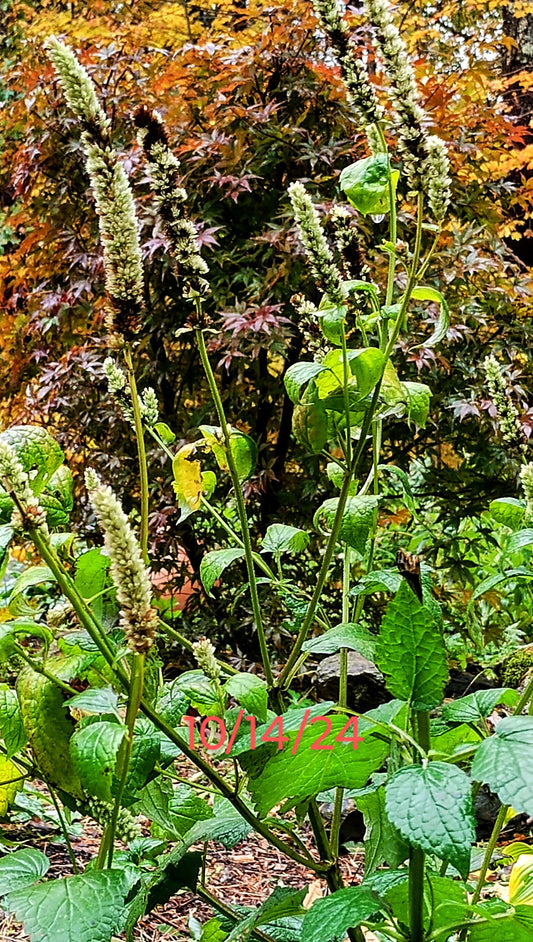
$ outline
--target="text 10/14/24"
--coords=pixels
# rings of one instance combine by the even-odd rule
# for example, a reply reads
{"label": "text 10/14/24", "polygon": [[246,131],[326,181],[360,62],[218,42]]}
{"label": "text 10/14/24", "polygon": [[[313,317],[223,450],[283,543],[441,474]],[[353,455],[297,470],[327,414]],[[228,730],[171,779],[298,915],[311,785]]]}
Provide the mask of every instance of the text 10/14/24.
{"label": "text 10/14/24", "polygon": [[[248,748],[253,751],[261,744],[276,744],[279,751],[291,742],[291,738],[283,733],[283,716],[276,716],[264,731],[258,736],[256,716],[246,715],[241,708],[228,740],[226,726],[223,719],[215,715],[205,716],[199,726],[199,738],[201,745],[210,751],[224,750],[225,754],[229,755],[236,741],[243,720],[250,725],[249,737],[250,741]],[[327,741],[332,729],[331,719],[327,716],[317,716],[310,718],[310,709],[305,712],[299,727],[296,738],[291,747],[291,754],[295,755],[300,745],[302,736],[307,726],[323,723],[327,726],[308,747],[309,749],[329,751],[334,749],[335,744],[351,745],[355,751],[364,740],[358,734],[358,717],[354,716],[350,717],[340,732],[329,742]],[[189,748],[195,748],[196,717],[183,715],[182,721],[189,727]],[[246,735],[242,729],[240,735]]]}

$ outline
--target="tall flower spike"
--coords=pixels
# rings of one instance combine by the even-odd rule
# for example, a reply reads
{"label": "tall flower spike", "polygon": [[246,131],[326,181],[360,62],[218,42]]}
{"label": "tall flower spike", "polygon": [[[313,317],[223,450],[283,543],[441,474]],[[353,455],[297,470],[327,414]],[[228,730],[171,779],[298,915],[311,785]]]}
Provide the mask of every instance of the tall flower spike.
{"label": "tall flower spike", "polygon": [[358,57],[357,52],[349,38],[347,27],[341,15],[337,0],[314,0],[314,8],[328,36],[340,66],[342,76],[347,89],[349,99],[356,110],[366,131],[369,144],[372,154],[382,150],[382,145],[376,125],[384,118],[384,110],[378,101],[364,65]]}
{"label": "tall flower spike", "polygon": [[527,517],[530,522],[533,518],[533,463],[528,463],[523,465],[520,471],[520,479],[527,504]]}
{"label": "tall flower spike", "polygon": [[95,199],[103,248],[106,286],[110,301],[108,325],[129,340],[139,331],[144,305],[144,281],[138,224],[132,192],[125,172],[109,142],[109,122],[98,102],[95,88],[87,72],[80,64],[71,50],[53,36],[46,41],[47,51],[57,73],[68,103],[79,120],[82,128],[82,138],[87,160],[87,169]]}
{"label": "tall flower spike", "polygon": [[197,642],[193,643],[193,653],[199,667],[207,677],[213,680],[217,680],[220,676],[221,670],[216,660],[215,653],[215,649],[211,642],[205,637],[201,637]]}
{"label": "tall flower spike", "polygon": [[14,450],[5,442],[0,441],[0,481],[5,487],[9,493],[15,497],[18,505],[14,509],[11,520],[11,525],[17,529],[26,529],[30,527],[35,527],[46,533],[47,532],[46,513],[40,504],[38,498],[31,489],[28,476]]}
{"label": "tall flower spike", "polygon": [[147,159],[158,209],[176,266],[176,277],[183,286],[187,297],[205,297],[209,291],[209,285],[204,276],[208,273],[208,266],[200,254],[195,224],[187,217],[184,206],[188,194],[179,184],[179,162],[170,149],[166,130],[160,116],[142,106],[135,115],[135,122],[139,130],[138,137]]}
{"label": "tall flower spike", "polygon": [[514,447],[519,446],[523,451],[527,447],[524,439],[524,435],[516,407],[510,397],[500,364],[492,354],[484,360],[483,364],[488,390],[498,414],[498,420],[503,440]]}
{"label": "tall flower spike", "polygon": [[117,597],[121,610],[121,625],[124,629],[128,646],[134,653],[145,654],[154,642],[157,623],[157,614],[152,605],[152,592],[149,573],[143,561],[140,548],[132,529],[119,501],[109,486],[98,483],[93,487],[98,479],[90,468],[86,475],[86,483],[89,487],[89,496],[99,522],[104,532],[104,545],[111,562],[110,570],[112,579],[117,589]]}
{"label": "tall flower spike", "polygon": [[317,213],[310,197],[301,182],[294,182],[289,187],[288,191],[298,228],[299,235],[307,254],[313,274],[332,302],[341,303],[344,299],[341,274],[336,266],[324,232]]}

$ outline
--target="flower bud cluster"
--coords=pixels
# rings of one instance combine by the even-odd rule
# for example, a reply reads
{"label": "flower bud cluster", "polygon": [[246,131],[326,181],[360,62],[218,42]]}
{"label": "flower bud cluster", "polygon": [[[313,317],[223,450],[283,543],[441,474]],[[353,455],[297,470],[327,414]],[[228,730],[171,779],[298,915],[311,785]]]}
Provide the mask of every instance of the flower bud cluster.
{"label": "flower bud cluster", "polygon": [[109,486],[102,485],[93,470],[89,469],[86,473],[85,479],[91,502],[104,533],[104,546],[111,563],[110,569],[111,577],[117,589],[117,597],[120,607],[120,623],[125,632],[127,644],[134,653],[145,654],[154,643],[157,624],[157,614],[152,605],[152,591],[149,572],[144,563],[139,545],[124,511],[119,501]]}
{"label": "flower bud cluster", "polygon": [[526,446],[523,432],[516,407],[510,397],[501,367],[492,353],[483,363],[489,394],[492,399],[498,415],[498,422],[504,441],[511,445],[520,447],[523,451]]}
{"label": "flower bud cluster", "polygon": [[193,644],[193,653],[199,667],[209,679],[218,680],[220,676],[221,671],[215,656],[215,649],[211,642],[206,637],[201,637],[198,641]]}
{"label": "flower bud cluster", "polygon": [[38,498],[31,489],[28,476],[15,452],[7,442],[0,441],[0,480],[10,495],[14,498],[16,505],[11,518],[11,524],[15,529],[26,530],[30,528],[35,528],[47,533],[46,512],[39,502]]}
{"label": "flower bud cluster", "polygon": [[308,193],[300,182],[293,182],[289,187],[288,192],[292,205],[299,235],[308,257],[312,273],[332,302],[341,303],[344,298],[342,290],[342,277],[335,263],[317,212]]}
{"label": "flower bud cluster", "polygon": [[[141,836],[141,827],[128,808],[122,807],[119,810],[116,825],[116,837],[124,843],[128,844]],[[113,804],[104,801],[90,796],[86,801],[87,809],[91,817],[100,824],[104,826],[110,823],[113,813]]]}

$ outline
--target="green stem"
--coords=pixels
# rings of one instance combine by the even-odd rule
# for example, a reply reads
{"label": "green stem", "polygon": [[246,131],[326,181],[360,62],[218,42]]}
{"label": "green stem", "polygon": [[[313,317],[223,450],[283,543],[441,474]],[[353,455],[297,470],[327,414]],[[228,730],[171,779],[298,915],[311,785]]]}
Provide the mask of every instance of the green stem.
{"label": "green stem", "polygon": [[[186,650],[192,653],[193,651],[193,643],[187,638],[162,619],[158,619],[159,626],[168,637],[182,645]],[[229,675],[233,675],[239,673],[237,669],[221,661],[217,660],[217,663],[223,672]]]}
{"label": "green stem", "polygon": [[333,557],[353,477],[357,468],[366,444],[366,438],[370,427],[377,403],[381,386],[380,380],[374,390],[372,400],[365,417],[357,447],[354,453],[351,466],[344,476],[331,532],[327,541],[317,579],[316,585],[303,622],[288,659],[277,681],[280,688],[287,686],[287,679],[298,657],[312,625]]}
{"label": "green stem", "polygon": [[[389,213],[389,239],[394,249],[391,253],[389,257],[388,276],[387,280],[386,303],[387,306],[392,303],[394,288],[394,279],[396,260],[397,224],[396,197],[391,178],[389,175],[388,188],[389,202],[390,206]],[[377,127],[384,153],[388,155],[388,149],[383,129],[379,123]]]}
{"label": "green stem", "polygon": [[[334,807],[330,835],[330,843],[333,856],[337,858],[339,851],[339,839],[342,816],[344,791],[343,787],[337,787],[335,791]],[[342,622],[348,622],[350,605],[349,594],[350,589],[351,557],[350,548],[346,543],[344,548],[343,569],[342,614]],[[339,680],[339,697],[338,704],[340,708],[347,708],[347,702],[348,648],[340,648]]]}
{"label": "green stem", "polygon": [[419,192],[417,204],[417,222],[415,242],[408,280],[394,328],[384,351],[385,361],[387,363],[390,356],[402,329],[405,316],[411,297],[412,291],[416,284],[418,276],[418,265],[421,251],[423,228],[423,194]]}
{"label": "green stem", "polygon": [[72,866],[74,874],[78,874],[79,870],[65,819],[61,808],[54,791],[50,785],[50,784],[47,780],[46,784],[50,793],[56,812],[58,816],[61,830],[66,843],[67,849]]}
{"label": "green stem", "polygon": [[[237,923],[242,920],[242,915],[236,913],[227,903],[223,902],[203,886],[197,885],[196,894],[215,909],[221,912],[234,922]],[[261,942],[274,942],[273,938],[258,928],[254,928],[251,934],[252,938],[255,937],[261,940]]]}
{"label": "green stem", "polygon": [[116,829],[129,770],[135,731],[135,724],[139,711],[142,698],[144,682],[145,654],[134,653],[132,657],[132,665],[131,684],[126,715],[126,722],[127,730],[120,748],[117,760],[116,774],[119,779],[119,785],[114,804],[111,820],[108,827],[109,831],[108,840],[108,868],[112,867]]}
{"label": "green stem", "polygon": [[137,447],[140,479],[141,495],[140,545],[145,564],[149,564],[148,548],[149,502],[149,484],[143,424],[132,359],[131,349],[128,345],[123,352],[126,365],[131,397]]}
{"label": "green stem", "polygon": [[116,669],[114,653],[104,632],[85,602],[79,594],[74,582],[52,548],[39,530],[35,528],[29,528],[29,534],[41,557],[52,571],[63,594],[71,603],[82,626],[87,632],[111,666]]}
{"label": "green stem", "polygon": [[14,646],[16,653],[26,661],[33,671],[42,675],[55,684],[72,697],[80,692],[61,680],[42,666],[29,656],[26,653],[23,647],[16,642]]}
{"label": "green stem", "polygon": [[248,521],[241,484],[235,463],[231,446],[231,432],[227,422],[222,401],[207,352],[203,330],[195,330],[200,356],[213,400],[224,439],[226,448],[226,458],[233,484],[241,528],[254,620],[257,631],[265,676],[268,686],[272,688],[274,679],[270,662],[262,616],[255,571],[254,557]]}
{"label": "green stem", "polygon": [[[424,891],[425,869],[425,852],[417,848],[411,847],[409,865],[409,916],[410,942],[423,942],[424,934]],[[429,752],[431,744],[430,739],[430,722],[429,713],[424,711],[415,711],[414,718],[415,736],[418,744],[425,753]],[[419,759],[418,751],[414,755],[415,761]]]}

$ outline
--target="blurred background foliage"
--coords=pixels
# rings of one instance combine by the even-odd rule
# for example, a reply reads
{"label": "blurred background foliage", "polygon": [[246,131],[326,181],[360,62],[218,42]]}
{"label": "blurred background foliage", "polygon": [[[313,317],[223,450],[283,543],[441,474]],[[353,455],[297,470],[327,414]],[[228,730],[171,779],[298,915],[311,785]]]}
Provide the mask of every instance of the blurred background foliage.
{"label": "blurred background foliage", "polygon": [[[260,462],[246,490],[257,533],[281,518],[307,527],[328,486],[320,472],[320,458],[306,456],[291,437],[291,404],[283,393],[283,373],[301,354],[306,341],[290,298],[299,291],[318,301],[290,215],[286,191],[291,180],[302,179],[327,217],[339,195],[338,176],[343,167],[367,152],[333,60],[308,2],[286,0],[273,6],[260,2],[78,2],[0,0],[4,31],[0,41],[2,127],[0,133],[0,427],[23,423],[45,424],[65,448],[78,485],[78,511],[91,535],[79,473],[91,460],[133,509],[137,499],[135,443],[107,390],[101,365],[109,350],[103,316],[104,277],[95,216],[76,123],[63,106],[41,46],[45,35],[59,34],[74,47],[97,84],[113,127],[113,138],[134,184],[141,224],[146,274],[146,320],[138,352],[139,385],[156,387],[163,419],[178,434],[178,444],[194,438],[197,425],[214,420],[198,358],[181,329],[190,311],[169,268],[164,238],[155,217],[130,116],[141,102],[158,109],[168,124],[211,276],[212,352],[230,419],[258,442]],[[398,2],[396,12],[416,67],[423,103],[438,134],[448,142],[453,172],[453,205],[426,280],[445,294],[453,316],[447,339],[436,352],[423,346],[438,312],[413,312],[410,337],[398,353],[402,378],[420,379],[433,389],[431,416],[425,430],[398,421],[386,426],[383,458],[408,472],[418,511],[406,509],[401,492],[392,485],[384,508],[375,564],[390,566],[399,545],[420,553],[436,573],[436,590],[445,604],[449,633],[459,657],[503,637],[511,646],[528,635],[533,607],[528,583],[508,583],[466,616],[465,606],[484,573],[505,568],[507,529],[484,514],[491,498],[517,494],[518,455],[509,454],[497,436],[494,408],[484,387],[481,363],[491,350],[503,365],[527,436],[533,427],[533,368],[527,348],[532,313],[533,91],[533,4],[503,0]],[[166,595],[197,572],[205,546],[224,545],[223,533],[198,515],[180,525],[165,456],[151,449],[152,555]],[[208,599],[196,590],[180,619],[194,633],[214,625],[244,651],[250,646],[249,622],[228,612],[227,593]],[[388,258],[377,246],[387,237],[386,224],[359,219],[367,263],[377,279]],[[349,21],[378,88],[382,82],[362,10],[350,5]],[[410,232],[412,205],[401,202],[400,237]],[[222,498],[219,512],[232,516],[233,508]],[[280,613],[280,647],[286,629]],[[517,563],[530,560],[527,547]]]}

